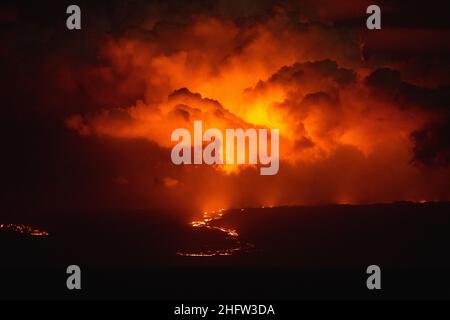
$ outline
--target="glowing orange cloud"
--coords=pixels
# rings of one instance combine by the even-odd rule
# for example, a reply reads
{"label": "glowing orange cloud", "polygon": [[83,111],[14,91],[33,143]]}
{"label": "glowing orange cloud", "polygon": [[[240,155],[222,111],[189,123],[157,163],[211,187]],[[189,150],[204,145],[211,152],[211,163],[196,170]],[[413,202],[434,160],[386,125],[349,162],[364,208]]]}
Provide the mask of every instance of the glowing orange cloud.
{"label": "glowing orange cloud", "polygon": [[[272,182],[282,188],[297,188],[298,197],[290,192],[264,193],[261,197],[271,204],[315,201],[320,202],[364,202],[421,197],[429,197],[433,192],[421,186],[422,175],[411,163],[411,132],[420,128],[433,117],[431,113],[415,106],[399,106],[398,102],[378,94],[375,88],[367,83],[366,79],[376,68],[361,65],[359,44],[356,35],[317,24],[294,23],[282,9],[276,9],[272,17],[240,25],[230,20],[201,16],[193,17],[190,22],[181,27],[155,26],[151,37],[132,34],[117,38],[108,38],[101,45],[100,53],[110,72],[122,75],[117,87],[125,92],[138,85],[145,87],[145,95],[131,106],[109,107],[100,112],[84,115],[78,114],[66,119],[66,125],[84,135],[106,136],[122,139],[143,138],[167,149],[173,146],[169,136],[175,128],[191,128],[194,120],[202,120],[205,127],[219,129],[260,127],[280,129],[280,159],[289,165],[287,170],[299,175],[296,182],[285,176]],[[380,176],[393,177],[392,190],[384,192],[379,184],[387,183]],[[317,194],[309,193],[306,186],[311,183],[321,185]],[[179,181],[165,180],[164,185],[173,189],[180,187]],[[358,191],[365,182],[373,186],[362,195]],[[330,182],[336,187],[329,191],[325,185]],[[339,171],[348,170],[345,178]],[[319,171],[315,179],[310,176]],[[417,187],[410,187],[412,180]]]}

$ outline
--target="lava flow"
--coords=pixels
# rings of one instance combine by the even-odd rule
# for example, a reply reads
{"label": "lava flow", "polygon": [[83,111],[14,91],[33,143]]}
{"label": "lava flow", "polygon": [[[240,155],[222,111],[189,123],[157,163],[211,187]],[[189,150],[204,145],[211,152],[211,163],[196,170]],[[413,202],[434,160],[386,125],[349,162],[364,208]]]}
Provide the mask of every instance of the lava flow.
{"label": "lava flow", "polygon": [[3,230],[21,234],[33,236],[47,236],[50,234],[46,231],[45,231],[33,228],[29,226],[21,224],[0,224],[0,230]]}
{"label": "lava flow", "polygon": [[217,211],[203,212],[203,220],[197,220],[193,221],[189,224],[194,228],[204,228],[213,230],[217,230],[225,234],[227,239],[232,241],[236,245],[230,248],[214,250],[209,250],[197,252],[177,252],[176,254],[180,256],[199,257],[224,256],[230,256],[235,254],[239,252],[247,251],[254,247],[254,245],[250,243],[246,242],[244,243],[239,240],[239,233],[235,229],[227,228],[219,226],[212,225],[212,221],[216,221],[220,220],[223,216],[225,209],[221,209]]}

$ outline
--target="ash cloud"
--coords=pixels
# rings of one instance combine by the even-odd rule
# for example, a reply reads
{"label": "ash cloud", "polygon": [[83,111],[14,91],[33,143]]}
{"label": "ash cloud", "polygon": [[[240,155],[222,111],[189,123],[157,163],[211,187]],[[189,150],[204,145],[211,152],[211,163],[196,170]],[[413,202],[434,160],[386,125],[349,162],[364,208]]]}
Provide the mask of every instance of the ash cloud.
{"label": "ash cloud", "polygon": [[[64,28],[64,4],[11,4],[0,10],[1,38],[2,98],[5,117],[4,136],[14,135],[15,139],[7,142],[5,191],[2,200],[11,209],[26,202],[31,209],[77,208],[160,207],[183,204],[204,209],[217,207],[339,202],[368,202],[423,199],[449,200],[448,164],[449,92],[448,25],[434,23],[428,13],[419,22],[401,13],[407,8],[408,16],[421,17],[421,6],[392,4],[386,13],[385,28],[378,36],[364,31],[365,2],[341,3],[327,1],[216,1],[207,3],[203,1],[129,1],[79,2],[85,13],[82,32],[69,34]],[[175,167],[170,164],[170,131],[177,127],[190,127],[193,118],[201,119],[209,126],[218,128],[259,126],[280,127],[282,154],[280,174],[271,178],[261,178],[253,168],[245,168],[237,174],[226,174],[209,167]],[[416,36],[419,44],[411,44],[411,34]]]}
{"label": "ash cloud", "polygon": [[450,164],[450,118],[446,118],[441,122],[427,124],[424,128],[415,131],[411,133],[411,137],[414,143],[414,150],[413,148],[414,156],[413,161],[417,164],[422,164],[431,167],[438,167],[443,166],[448,167]]}
{"label": "ash cloud", "polygon": [[410,136],[413,143],[413,151],[412,162],[417,165],[424,165],[430,167],[435,167],[448,166],[450,163],[450,145],[449,141],[450,115],[450,85],[446,84],[432,88],[422,87],[402,81],[400,72],[387,68],[380,68],[371,73],[365,80],[366,84],[370,87],[374,89],[374,94],[379,98],[387,99],[402,109],[411,108],[415,108],[426,114],[429,119],[423,127],[413,131]]}

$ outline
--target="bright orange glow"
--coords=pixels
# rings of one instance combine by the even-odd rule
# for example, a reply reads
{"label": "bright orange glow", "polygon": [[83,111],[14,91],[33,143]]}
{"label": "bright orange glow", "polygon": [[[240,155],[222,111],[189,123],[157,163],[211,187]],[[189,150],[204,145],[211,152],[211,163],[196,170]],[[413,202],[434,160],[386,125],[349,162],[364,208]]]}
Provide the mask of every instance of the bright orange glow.
{"label": "bright orange glow", "polygon": [[92,114],[76,114],[67,118],[66,125],[84,136],[111,137],[117,139],[144,139],[168,151],[175,144],[170,141],[171,132],[178,128],[192,128],[194,120],[202,120],[204,129],[216,128],[223,132],[228,128],[275,128],[280,130],[280,174],[269,179],[258,177],[252,166],[218,165],[213,169],[195,165],[188,168],[179,165],[172,173],[176,178],[163,180],[162,186],[173,191],[170,195],[183,203],[191,203],[191,198],[196,196],[197,206],[207,208],[240,204],[274,205],[300,203],[361,203],[411,199],[448,198],[446,177],[448,172],[433,175],[434,184],[430,184],[422,171],[412,164],[413,148],[411,133],[420,129],[434,117],[433,112],[416,106],[411,100],[400,101],[378,83],[370,84],[366,79],[379,68],[361,61],[360,44],[355,37],[339,34],[335,29],[313,24],[300,31],[283,9],[278,8],[268,17],[257,22],[241,25],[230,20],[201,16],[194,17],[180,29],[174,42],[155,31],[155,38],[151,41],[136,35],[109,38],[99,44],[101,57],[107,65],[109,73],[121,75],[120,90],[127,94],[140,86],[144,87],[144,95],[132,104],[108,108]]}

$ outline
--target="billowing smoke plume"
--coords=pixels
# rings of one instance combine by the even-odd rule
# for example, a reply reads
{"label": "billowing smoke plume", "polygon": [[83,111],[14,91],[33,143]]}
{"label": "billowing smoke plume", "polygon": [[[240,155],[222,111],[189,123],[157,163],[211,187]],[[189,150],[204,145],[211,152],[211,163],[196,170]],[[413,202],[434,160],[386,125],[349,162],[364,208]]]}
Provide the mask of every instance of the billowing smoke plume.
{"label": "billowing smoke plume", "polygon": [[[57,167],[60,172],[77,165],[82,174],[70,177],[75,189],[81,189],[91,181],[80,181],[80,176],[92,175],[95,190],[103,190],[104,204],[132,207],[171,206],[205,208],[313,203],[352,203],[407,200],[449,200],[449,129],[450,91],[448,74],[440,70],[449,65],[446,45],[438,50],[438,39],[448,35],[448,31],[439,31],[435,39],[427,30],[415,33],[419,39],[427,39],[428,53],[397,41],[406,29],[402,25],[383,31],[387,45],[377,36],[364,31],[365,1],[339,5],[332,1],[263,1],[256,5],[219,1],[206,7],[195,1],[188,5],[166,6],[158,2],[150,3],[138,2],[133,10],[125,6],[120,10],[93,7],[84,32],[69,40],[64,36],[55,50],[34,66],[34,74],[43,75],[39,85],[27,85],[27,76],[17,77],[40,103],[34,108],[49,121],[62,125],[72,150],[79,150],[73,161]],[[261,127],[280,129],[280,172],[274,177],[261,177],[252,165],[229,171],[207,166],[174,166],[170,160],[170,134],[176,128],[192,128],[193,120],[202,120],[205,128],[238,128]],[[42,39],[59,37],[46,29],[37,31]],[[11,54],[17,45],[8,41],[2,54]],[[386,22],[396,11],[395,5],[386,6]],[[80,54],[74,54],[73,43],[77,43]],[[58,190],[56,181],[51,190]],[[65,139],[57,145],[67,145]],[[423,65],[430,66],[425,73]]]}

